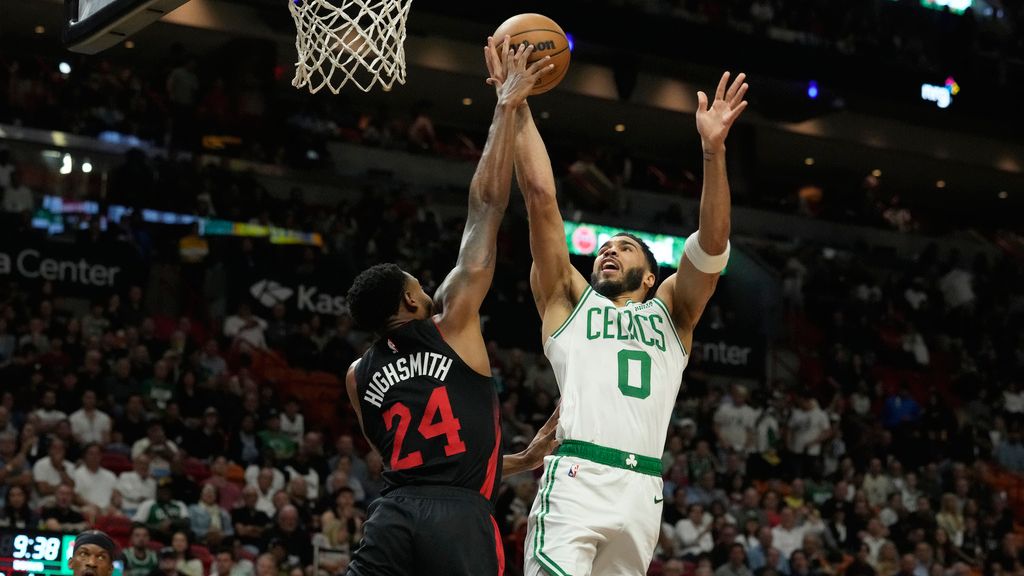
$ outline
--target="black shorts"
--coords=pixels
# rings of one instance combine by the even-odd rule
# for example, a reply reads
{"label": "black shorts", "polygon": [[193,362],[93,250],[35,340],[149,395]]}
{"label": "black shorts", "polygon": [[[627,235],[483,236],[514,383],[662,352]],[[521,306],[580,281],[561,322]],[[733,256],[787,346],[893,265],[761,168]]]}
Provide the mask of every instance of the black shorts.
{"label": "black shorts", "polygon": [[489,502],[478,493],[466,489],[441,486],[411,486],[397,488],[372,503],[368,510],[368,518],[363,527],[363,539],[353,555],[346,576],[502,576],[504,572],[504,553],[500,535]]}

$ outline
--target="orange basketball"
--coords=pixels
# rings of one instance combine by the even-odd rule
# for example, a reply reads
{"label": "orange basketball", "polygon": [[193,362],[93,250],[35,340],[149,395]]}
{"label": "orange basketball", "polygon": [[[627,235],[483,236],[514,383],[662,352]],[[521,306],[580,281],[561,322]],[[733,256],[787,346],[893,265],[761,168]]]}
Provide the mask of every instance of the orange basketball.
{"label": "orange basketball", "polygon": [[551,55],[550,63],[555,67],[540,77],[531,94],[535,95],[546,92],[558,85],[567,72],[570,61],[570,53],[568,39],[560,26],[548,17],[533,13],[524,13],[510,18],[500,25],[493,35],[496,41],[500,43],[507,34],[510,38],[510,45],[517,46],[526,43],[534,46],[534,50],[530,56],[529,63]]}

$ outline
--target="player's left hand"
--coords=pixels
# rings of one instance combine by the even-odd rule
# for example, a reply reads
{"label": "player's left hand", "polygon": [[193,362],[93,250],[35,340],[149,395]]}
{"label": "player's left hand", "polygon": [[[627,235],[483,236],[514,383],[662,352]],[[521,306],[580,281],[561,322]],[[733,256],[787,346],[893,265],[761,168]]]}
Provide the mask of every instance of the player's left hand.
{"label": "player's left hand", "polygon": [[731,127],[735,121],[744,111],[749,103],[743,99],[749,86],[745,82],[745,73],[740,73],[733,82],[729,84],[730,72],[725,72],[721,78],[716,91],[714,100],[709,107],[707,95],[702,91],[698,91],[698,105],[696,115],[697,127],[705,153],[715,153],[724,150],[724,143]]}
{"label": "player's left hand", "polygon": [[532,470],[542,466],[544,457],[553,453],[560,443],[555,438],[555,434],[559,418],[560,410],[560,404],[554,411],[547,421],[537,433],[523,453],[523,456],[528,470]]}

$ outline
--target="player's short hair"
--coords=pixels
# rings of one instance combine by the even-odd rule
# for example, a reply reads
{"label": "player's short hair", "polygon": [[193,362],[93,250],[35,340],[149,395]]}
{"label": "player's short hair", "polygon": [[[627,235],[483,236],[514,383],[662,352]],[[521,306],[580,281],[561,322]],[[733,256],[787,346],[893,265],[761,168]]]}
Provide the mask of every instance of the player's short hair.
{"label": "player's short hair", "polygon": [[645,300],[650,299],[653,295],[660,279],[659,269],[659,265],[652,251],[646,242],[632,233],[626,232],[618,232],[612,238],[623,236],[631,239],[638,244],[643,252],[649,270],[655,277],[655,283],[648,291],[645,296]]}
{"label": "player's short hair", "polygon": [[376,265],[364,271],[357,276],[347,294],[348,305],[353,318],[361,328],[378,334],[382,332],[389,318],[397,313],[405,290],[406,276],[400,267],[394,264],[388,263]]}

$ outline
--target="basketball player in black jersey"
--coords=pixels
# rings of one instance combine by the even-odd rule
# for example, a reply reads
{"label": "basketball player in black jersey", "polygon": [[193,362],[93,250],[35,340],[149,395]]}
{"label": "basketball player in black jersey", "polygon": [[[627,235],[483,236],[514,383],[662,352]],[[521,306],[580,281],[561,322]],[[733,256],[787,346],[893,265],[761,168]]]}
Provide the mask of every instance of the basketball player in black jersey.
{"label": "basketball player in black jersey", "polygon": [[384,495],[371,505],[362,540],[346,572],[352,576],[487,576],[504,574],[503,545],[491,512],[500,476],[538,467],[554,446],[555,415],[523,453],[502,457],[498,399],[480,326],[479,308],[491,285],[496,257],[496,236],[510,196],[516,109],[522,104],[540,75],[551,69],[547,59],[527,65],[531,47],[510,50],[507,37],[502,51],[508,76],[498,87],[498,99],[485,148],[470,186],[468,214],[457,263],[431,300],[416,279],[393,264],[376,265],[357,276],[347,296],[356,323],[378,335],[378,341],[349,369],[345,385],[366,437],[380,452],[386,464]]}

